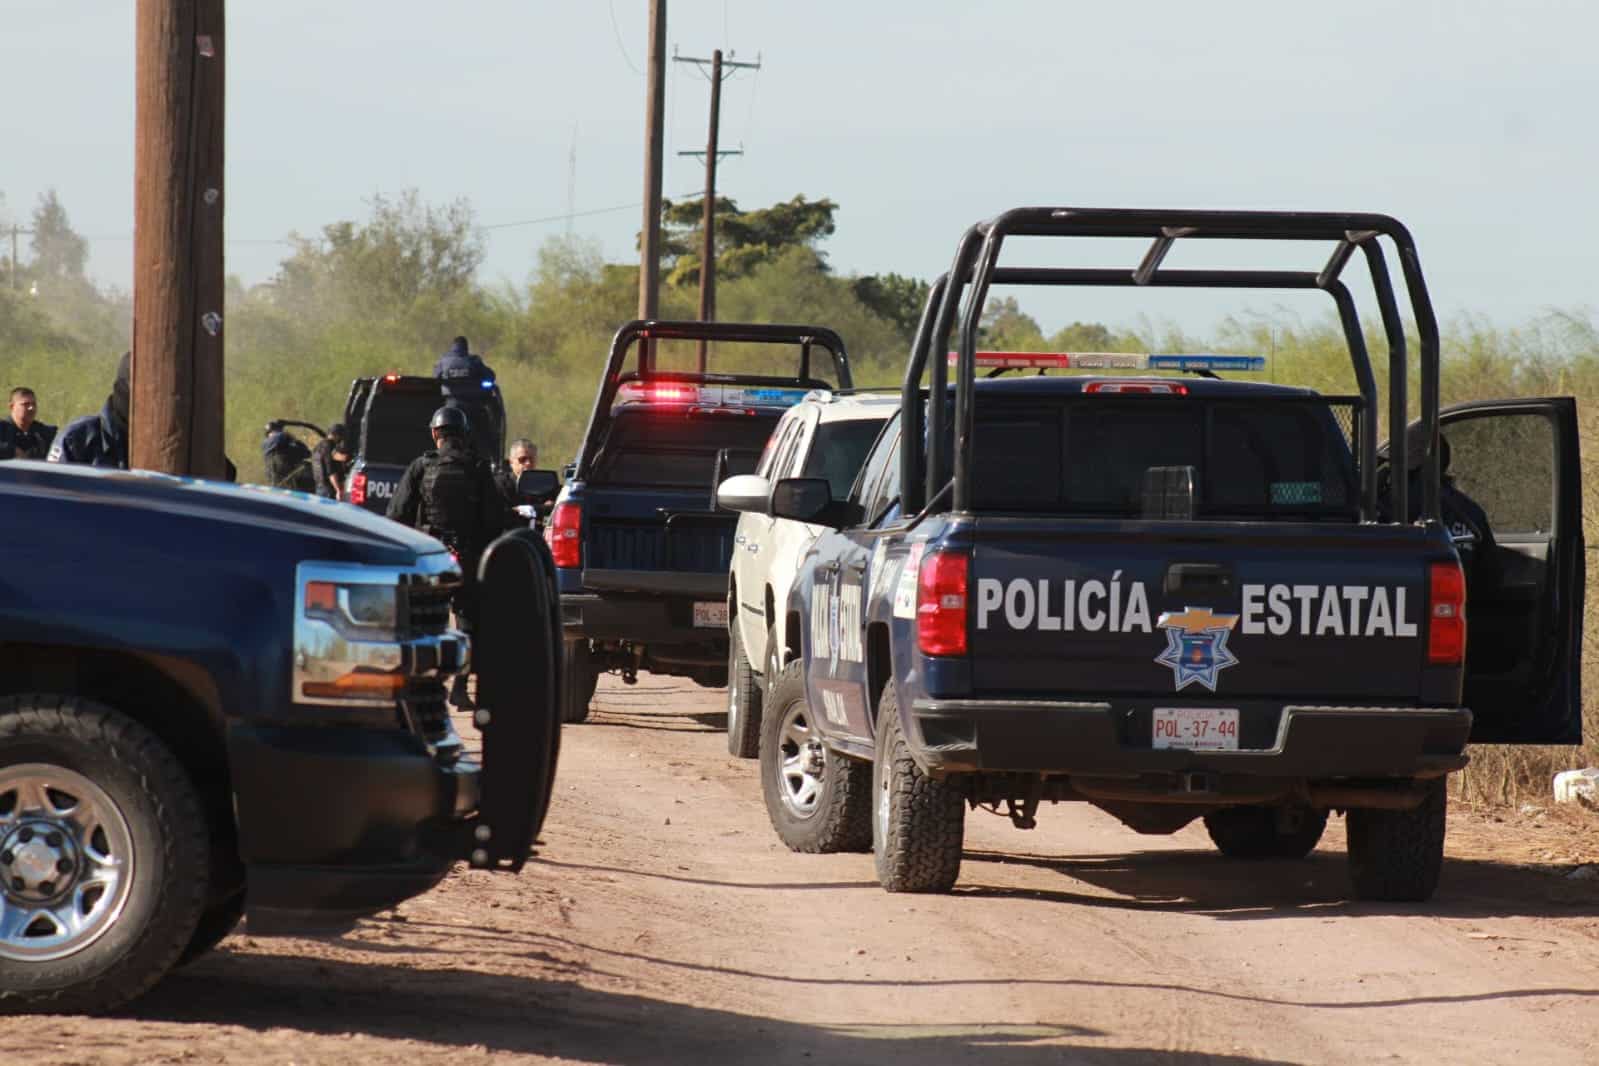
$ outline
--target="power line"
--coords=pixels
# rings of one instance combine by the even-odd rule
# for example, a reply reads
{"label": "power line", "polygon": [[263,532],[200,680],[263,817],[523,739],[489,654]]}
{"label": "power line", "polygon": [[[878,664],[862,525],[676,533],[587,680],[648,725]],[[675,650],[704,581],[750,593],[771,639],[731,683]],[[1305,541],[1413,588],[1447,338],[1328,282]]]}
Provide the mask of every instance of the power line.
{"label": "power line", "polygon": [[642,77],[643,73],[632,60],[625,47],[616,17],[614,6],[615,0],[609,0],[609,5],[610,18],[616,43],[627,65],[635,75]]}

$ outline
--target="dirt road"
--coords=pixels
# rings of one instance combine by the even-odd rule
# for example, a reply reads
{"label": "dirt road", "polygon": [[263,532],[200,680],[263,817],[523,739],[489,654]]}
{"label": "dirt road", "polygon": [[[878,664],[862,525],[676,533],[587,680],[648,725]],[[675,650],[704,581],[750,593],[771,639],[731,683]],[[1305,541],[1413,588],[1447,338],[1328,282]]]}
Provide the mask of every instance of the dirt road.
{"label": "dirt road", "polygon": [[0,1021],[0,1052],[31,1063],[172,1062],[399,1064],[517,1059],[540,1062],[689,1063],[1136,1063],[1393,1062],[1533,1064],[1599,1062],[1599,882],[1560,876],[1599,857],[1599,816],[1451,814],[1451,856],[1437,900],[1421,907],[1346,903],[1340,823],[1306,862],[1239,865],[1218,858],[1200,828],[1167,838],[1140,838],[1087,806],[1046,807],[1030,834],[981,812],[971,815],[961,883],[952,897],[889,896],[876,886],[869,855],[799,856],[782,849],[768,827],[752,764],[725,756],[720,695],[683,684],[647,681],[632,689],[604,683],[591,722],[567,730],[558,794],[538,857],[518,878],[458,872],[438,890],[331,942],[234,937],[116,1019],[23,1018]]}

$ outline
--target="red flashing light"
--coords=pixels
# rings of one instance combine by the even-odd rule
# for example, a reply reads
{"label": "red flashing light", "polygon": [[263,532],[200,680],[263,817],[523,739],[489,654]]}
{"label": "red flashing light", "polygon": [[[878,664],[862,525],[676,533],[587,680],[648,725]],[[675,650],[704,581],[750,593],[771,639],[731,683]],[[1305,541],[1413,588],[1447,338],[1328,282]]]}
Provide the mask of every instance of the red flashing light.
{"label": "red flashing light", "polygon": [[347,494],[348,502],[359,505],[364,504],[367,493],[367,474],[363,471],[358,471],[351,478]]}
{"label": "red flashing light", "polygon": [[1458,562],[1430,563],[1429,577],[1428,662],[1432,665],[1459,665],[1464,662],[1466,642],[1466,588],[1463,572]]}
{"label": "red flashing light", "polygon": [[[1068,369],[1073,366],[1071,353],[1010,352],[980,351],[975,353],[975,366],[987,368],[1042,368]],[[956,353],[951,353],[951,362],[956,361]]]}
{"label": "red flashing light", "polygon": [[1095,381],[1084,385],[1084,392],[1090,394],[1154,394],[1187,396],[1189,391],[1185,384],[1149,381]]}
{"label": "red flashing light", "polygon": [[618,388],[617,403],[672,404],[692,404],[700,401],[701,393],[698,385],[666,382],[628,382]]}
{"label": "red flashing light", "polygon": [[393,383],[399,381],[401,375],[397,373],[390,373],[385,375],[384,375],[382,380],[386,383]]}
{"label": "red flashing light", "polygon": [[554,563],[559,568],[568,569],[581,567],[582,561],[581,534],[582,511],[580,503],[567,501],[557,504],[546,527],[546,540],[550,548]]}
{"label": "red flashing light", "polygon": [[917,618],[918,646],[925,656],[959,656],[968,653],[967,617],[969,558],[964,552],[936,551],[923,557],[918,571]]}

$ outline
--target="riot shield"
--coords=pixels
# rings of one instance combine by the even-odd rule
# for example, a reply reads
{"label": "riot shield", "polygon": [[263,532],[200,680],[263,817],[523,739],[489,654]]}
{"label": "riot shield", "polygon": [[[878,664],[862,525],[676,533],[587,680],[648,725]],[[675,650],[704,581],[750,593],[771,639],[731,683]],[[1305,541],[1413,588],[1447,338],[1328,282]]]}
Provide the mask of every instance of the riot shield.
{"label": "riot shield", "polygon": [[479,618],[473,638],[473,653],[478,682],[476,723],[482,735],[481,799],[468,856],[473,867],[520,871],[540,830],[550,802],[560,742],[559,698],[561,653],[559,614],[554,567],[546,544],[531,530],[523,529],[504,534],[485,551],[479,566]]}

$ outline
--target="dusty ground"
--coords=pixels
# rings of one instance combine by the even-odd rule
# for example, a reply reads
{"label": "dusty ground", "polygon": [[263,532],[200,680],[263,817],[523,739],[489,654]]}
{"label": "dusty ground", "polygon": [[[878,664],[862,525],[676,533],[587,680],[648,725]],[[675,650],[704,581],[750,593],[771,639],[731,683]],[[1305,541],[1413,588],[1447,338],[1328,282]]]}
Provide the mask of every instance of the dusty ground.
{"label": "dusty ground", "polygon": [[518,878],[461,872],[432,893],[331,942],[234,937],[116,1019],[29,1018],[0,1021],[0,1054],[26,1063],[173,1062],[398,1064],[495,1060],[626,1063],[986,1063],[1309,1062],[1547,1063],[1599,1061],[1599,881],[1565,876],[1582,863],[1599,863],[1599,815],[1581,811],[1451,812],[1450,858],[1437,899],[1425,906],[1346,903],[1340,823],[1307,862],[1255,865],[1221,861],[1199,828],[1168,838],[1139,838],[1089,807],[1047,807],[1030,834],[982,813],[971,815],[961,884],[950,898],[889,896],[876,886],[869,855],[799,856],[782,849],[768,827],[752,764],[725,756],[720,695],[679,683],[646,682],[634,689],[604,684],[591,722],[568,729],[557,798],[538,857]]}

